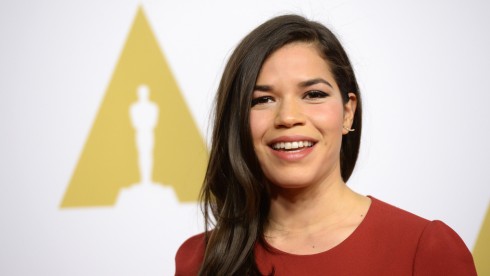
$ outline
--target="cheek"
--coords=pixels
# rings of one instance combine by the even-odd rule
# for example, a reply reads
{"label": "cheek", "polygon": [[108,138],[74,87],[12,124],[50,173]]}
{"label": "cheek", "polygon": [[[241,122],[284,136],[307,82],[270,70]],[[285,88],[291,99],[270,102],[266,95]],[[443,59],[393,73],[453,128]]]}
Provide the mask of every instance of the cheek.
{"label": "cheek", "polygon": [[330,103],[324,105],[318,106],[314,108],[310,109],[310,113],[309,116],[312,120],[316,127],[321,129],[328,130],[329,132],[333,131],[337,131],[342,132],[343,120],[343,107],[341,103]]}
{"label": "cheek", "polygon": [[261,141],[261,139],[266,131],[268,127],[267,128],[268,125],[266,116],[265,116],[259,112],[251,110],[250,115],[250,125],[252,137],[254,144],[254,146],[256,142]]}

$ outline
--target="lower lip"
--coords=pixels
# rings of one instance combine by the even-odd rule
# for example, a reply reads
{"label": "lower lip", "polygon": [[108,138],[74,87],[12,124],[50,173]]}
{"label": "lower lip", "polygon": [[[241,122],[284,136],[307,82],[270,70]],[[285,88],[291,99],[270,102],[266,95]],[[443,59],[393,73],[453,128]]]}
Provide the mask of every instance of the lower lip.
{"label": "lower lip", "polygon": [[295,161],[300,161],[312,152],[315,145],[313,145],[313,146],[293,151],[281,151],[275,150],[271,148],[272,153],[276,156],[283,160],[292,162]]}

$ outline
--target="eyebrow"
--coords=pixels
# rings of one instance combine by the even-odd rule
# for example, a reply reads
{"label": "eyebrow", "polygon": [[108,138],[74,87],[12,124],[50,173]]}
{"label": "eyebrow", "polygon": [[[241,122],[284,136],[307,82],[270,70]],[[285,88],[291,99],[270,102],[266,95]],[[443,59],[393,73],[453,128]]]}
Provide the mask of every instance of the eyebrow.
{"label": "eyebrow", "polygon": [[267,85],[255,85],[254,87],[254,91],[270,92],[272,90],[271,86]]}
{"label": "eyebrow", "polygon": [[[334,87],[329,83],[329,82],[324,79],[320,78],[317,78],[313,79],[300,82],[298,85],[298,86],[303,88],[314,85],[320,83],[326,84],[327,85],[332,88]],[[255,85],[254,87],[254,91],[257,91],[268,92],[272,91],[272,87],[268,85]]]}
{"label": "eyebrow", "polygon": [[307,80],[299,83],[299,86],[304,88],[305,87],[311,86],[316,84],[321,83],[325,84],[333,88],[333,87],[329,82],[324,79],[320,78],[314,78],[316,79]]}

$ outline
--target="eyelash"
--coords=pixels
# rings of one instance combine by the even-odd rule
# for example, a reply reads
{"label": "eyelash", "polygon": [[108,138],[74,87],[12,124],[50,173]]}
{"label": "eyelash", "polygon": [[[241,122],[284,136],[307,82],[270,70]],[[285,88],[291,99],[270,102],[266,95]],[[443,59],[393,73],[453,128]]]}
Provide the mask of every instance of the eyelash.
{"label": "eyelash", "polygon": [[[328,94],[322,91],[316,90],[310,90],[312,91],[307,91],[303,96],[302,98],[305,99],[309,100],[313,100],[325,98],[329,96]],[[251,104],[252,107],[259,104],[265,104],[274,101],[274,98],[271,96],[263,96],[252,99]]]}
{"label": "eyelash", "polygon": [[251,104],[252,107],[258,104],[265,104],[271,101],[273,101],[273,97],[269,96],[261,96],[263,97],[259,97],[252,99]]}
{"label": "eyelash", "polygon": [[312,91],[308,91],[303,95],[303,99],[319,99],[324,98],[328,96],[328,94],[322,91],[316,90],[310,90]]}

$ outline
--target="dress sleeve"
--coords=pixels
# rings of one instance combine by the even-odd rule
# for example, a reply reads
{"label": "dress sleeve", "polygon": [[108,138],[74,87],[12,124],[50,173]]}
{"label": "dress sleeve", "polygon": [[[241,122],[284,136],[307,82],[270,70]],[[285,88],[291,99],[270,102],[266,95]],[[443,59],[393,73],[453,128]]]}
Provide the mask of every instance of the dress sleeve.
{"label": "dress sleeve", "polygon": [[476,270],[472,256],[465,244],[455,231],[441,221],[431,221],[426,227],[420,237],[414,262],[414,275],[419,276],[431,275],[460,276],[477,276]]}
{"label": "dress sleeve", "polygon": [[181,245],[176,254],[175,259],[175,276],[194,276],[198,274],[204,255],[205,244],[204,241],[204,235],[200,234],[190,238]]}

